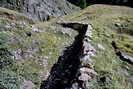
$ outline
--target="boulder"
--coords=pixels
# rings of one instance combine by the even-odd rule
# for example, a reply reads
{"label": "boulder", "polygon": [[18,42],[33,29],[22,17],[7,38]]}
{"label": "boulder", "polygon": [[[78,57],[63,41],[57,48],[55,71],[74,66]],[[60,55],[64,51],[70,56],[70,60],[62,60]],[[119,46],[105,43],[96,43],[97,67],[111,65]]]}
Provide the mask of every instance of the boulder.
{"label": "boulder", "polygon": [[20,89],[33,89],[35,86],[35,84],[31,81],[24,80],[24,81]]}
{"label": "boulder", "polygon": [[79,80],[84,82],[92,79],[88,74],[84,73],[83,73],[79,76],[78,80],[79,78]]}
{"label": "boulder", "polygon": [[80,67],[80,71],[79,69],[80,73],[84,73],[96,75],[98,74],[92,69],[86,67],[82,67],[81,69]]}

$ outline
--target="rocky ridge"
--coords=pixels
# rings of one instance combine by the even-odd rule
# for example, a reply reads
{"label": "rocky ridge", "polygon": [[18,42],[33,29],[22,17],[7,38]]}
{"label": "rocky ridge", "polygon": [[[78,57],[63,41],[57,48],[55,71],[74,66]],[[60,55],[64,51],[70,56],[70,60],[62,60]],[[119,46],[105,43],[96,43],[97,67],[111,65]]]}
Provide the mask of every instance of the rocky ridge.
{"label": "rocky ridge", "polygon": [[50,18],[57,17],[69,14],[70,13],[71,13],[76,10],[79,10],[79,8],[71,4],[65,0],[1,0],[0,3],[0,7],[8,8],[9,9],[16,10],[22,13],[24,13],[24,15],[29,17],[30,18],[35,20],[46,21],[50,19]]}

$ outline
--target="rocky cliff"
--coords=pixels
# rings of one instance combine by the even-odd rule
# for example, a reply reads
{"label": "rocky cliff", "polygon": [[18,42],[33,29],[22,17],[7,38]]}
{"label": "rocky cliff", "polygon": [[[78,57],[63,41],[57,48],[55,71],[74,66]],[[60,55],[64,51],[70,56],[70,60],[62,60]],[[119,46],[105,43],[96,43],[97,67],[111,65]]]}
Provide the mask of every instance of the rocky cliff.
{"label": "rocky cliff", "polygon": [[74,10],[78,10],[80,9],[75,6],[71,4],[65,0],[0,0],[0,7],[4,7],[9,9],[16,10],[22,13],[24,13],[24,15],[35,20],[45,21],[48,20],[53,17],[57,17],[59,16],[66,15],[73,12]]}

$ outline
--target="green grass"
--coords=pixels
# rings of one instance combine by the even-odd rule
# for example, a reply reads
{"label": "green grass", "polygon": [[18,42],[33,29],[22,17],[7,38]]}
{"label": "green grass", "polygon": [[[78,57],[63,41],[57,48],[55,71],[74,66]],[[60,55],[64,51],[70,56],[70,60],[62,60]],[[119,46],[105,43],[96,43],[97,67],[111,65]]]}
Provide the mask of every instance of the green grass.
{"label": "green grass", "polygon": [[[0,15],[0,27],[4,28],[5,24],[16,23],[17,27],[3,31],[0,36],[0,38],[2,37],[1,36],[5,38],[5,33],[7,38],[8,37],[6,42],[8,43],[6,47],[8,47],[8,50],[12,52],[18,49],[20,49],[24,52],[25,52],[30,48],[34,48],[39,50],[31,57],[28,57],[22,56],[22,60],[21,58],[20,61],[13,60],[14,63],[10,70],[11,71],[5,70],[3,71],[9,74],[10,71],[16,74],[12,74],[14,75],[31,81],[36,84],[36,88],[38,88],[39,87],[42,80],[47,71],[50,71],[51,68],[58,58],[62,53],[63,49],[71,43],[76,34],[75,32],[73,36],[66,35],[68,34],[63,34],[59,31],[60,27],[60,26],[56,24],[57,22],[70,21],[75,21],[92,24],[93,28],[94,28],[93,33],[92,42],[91,42],[96,49],[97,50],[96,55],[96,56],[92,58],[94,62],[94,64],[95,70],[99,73],[98,78],[103,77],[101,76],[106,76],[111,78],[110,84],[106,83],[101,84],[101,82],[93,81],[92,82],[94,89],[101,89],[105,88],[110,89],[132,89],[132,86],[130,82],[128,82],[128,77],[122,72],[126,66],[129,68],[128,71],[131,76],[132,74],[132,66],[120,60],[118,56],[116,56],[115,51],[111,44],[114,40],[116,41],[119,47],[120,48],[126,52],[132,52],[133,50],[132,39],[132,35],[128,33],[127,32],[132,30],[133,16],[133,8],[115,6],[103,5],[93,5],[79,12],[72,13],[71,15],[58,18],[51,19],[50,21],[46,22],[36,22],[38,23],[34,24],[40,28],[42,32],[33,32],[31,28],[24,26],[23,28],[19,25],[17,20],[12,20],[6,16],[4,15],[3,11],[6,10],[6,12],[13,14],[13,16],[17,17],[16,12],[12,11],[8,11],[7,9],[0,9],[1,14]],[[44,66],[39,64],[45,59],[41,59],[42,56],[46,56],[49,57],[48,62],[49,63]],[[105,49],[106,50],[102,50],[97,48],[97,44],[102,44]],[[123,29],[123,27],[126,31],[125,30],[123,34],[118,33],[117,29]],[[26,34],[26,32],[31,32],[32,35],[29,38]],[[123,24],[119,27],[114,24],[118,23]],[[1,39],[0,40],[1,44],[5,42],[5,40]],[[11,40],[16,40],[12,43]],[[22,20],[20,19],[18,14],[19,21]],[[41,76],[41,73],[43,73],[43,76]],[[119,38],[122,40],[117,40]],[[2,78],[1,76],[0,79]]]}
{"label": "green grass", "polygon": [[[44,25],[43,27],[40,27],[42,32],[34,32],[30,26],[31,25],[33,25],[33,23],[25,21],[27,22],[27,26],[25,25],[19,24],[19,20],[18,19],[23,19],[18,16],[15,15],[17,14],[13,12],[15,11],[5,11],[9,13],[18,18],[16,21],[11,19],[5,16],[4,13],[0,15],[0,28],[2,28],[0,34],[0,48],[3,48],[8,49],[7,51],[11,52],[12,55],[14,55],[14,51],[19,50],[17,49],[21,50],[21,56],[19,59],[15,60],[10,55],[8,56],[6,60],[3,54],[1,58],[0,56],[0,60],[2,60],[6,62],[7,63],[8,60],[10,60],[12,65],[11,66],[7,68],[8,67],[5,67],[10,65],[2,63],[3,66],[4,64],[4,67],[0,77],[0,79],[2,82],[0,84],[0,88],[5,88],[9,89],[13,87],[11,86],[10,88],[10,84],[7,84],[4,86],[5,82],[4,82],[7,76],[5,74],[5,77],[2,73],[5,73],[9,75],[17,77],[16,78],[16,80],[12,80],[10,81],[15,81],[18,83],[13,84],[11,83],[14,87],[12,88],[14,89],[21,86],[23,82],[24,79],[32,81],[35,85],[35,89],[38,89],[40,86],[42,80],[44,80],[45,75],[49,72],[54,63],[58,60],[58,58],[61,54],[65,46],[69,45],[72,41],[72,37],[66,34],[63,34],[59,31],[54,31],[58,28],[53,28],[54,26],[49,27],[49,26]],[[27,52],[29,49],[33,49],[38,51],[32,53],[34,54],[31,56],[25,56],[25,52],[28,55]],[[17,26],[13,28],[7,28],[5,27],[7,24],[11,24],[13,23],[17,25]],[[30,32],[31,34],[31,36],[27,36],[26,32]],[[22,79],[21,83],[16,81],[19,81],[19,78],[23,78]],[[47,63],[43,64],[42,63],[43,61],[46,62],[45,60],[47,60]],[[45,59],[42,57],[48,57],[48,59]],[[2,11],[1,11],[1,7],[0,10],[0,12],[4,12],[3,11],[3,8]],[[5,56],[9,55],[7,53],[6,52]],[[2,52],[4,52],[0,50],[0,54]]]}
{"label": "green grass", "polygon": [[15,11],[4,8],[0,7],[0,17],[3,17],[1,18],[6,17],[4,19],[8,18],[8,19],[16,21],[25,21],[31,24],[36,23],[34,21],[25,16],[21,13],[19,13]]}
{"label": "green grass", "polygon": [[[111,77],[112,80],[110,81],[112,82],[111,86],[106,84],[103,86],[101,86],[98,82],[94,83],[94,87],[96,85],[95,89],[102,89],[105,87],[107,87],[107,89],[132,89],[133,86],[132,85],[129,81],[128,83],[128,77],[121,71],[123,70],[122,66],[130,66],[122,63],[124,62],[120,60],[118,56],[116,56],[115,51],[111,44],[111,43],[119,37],[122,37],[126,40],[122,41],[118,40],[119,45],[123,47],[121,48],[126,51],[131,51],[132,49],[132,35],[125,33],[127,35],[120,34],[115,31],[116,27],[117,29],[120,27],[117,27],[113,24],[118,23],[126,24],[128,25],[124,27],[124,25],[123,24],[123,28],[126,28],[128,30],[132,30],[133,14],[133,10],[132,8],[115,6],[103,5],[93,5],[89,7],[78,13],[79,12],[76,12],[69,16],[65,16],[61,18],[61,20],[56,20],[60,22],[62,21],[62,18],[65,21],[75,21],[92,24],[93,28],[94,28],[93,33],[92,42],[91,42],[96,48],[97,46],[97,44],[102,44],[105,48],[105,50],[101,50],[97,48],[97,52],[95,57],[91,58],[94,60],[94,66],[99,75],[100,73],[104,72],[108,73]],[[113,37],[112,36],[113,32],[117,36]],[[132,71],[132,68],[130,67],[129,71]],[[125,46],[129,46],[128,48]],[[99,77],[101,76],[100,74],[99,76]]]}
{"label": "green grass", "polygon": [[[119,43],[119,47],[123,47],[121,49],[127,52],[132,50],[132,36],[133,35],[129,34],[132,30],[133,16],[133,9],[131,8],[126,7],[122,6],[101,5],[93,5],[78,12],[72,13],[71,15],[53,19],[48,22],[44,23],[40,23],[37,25],[42,27],[44,26],[48,26],[54,23],[59,22],[71,21],[75,21],[79,22],[92,24],[93,28],[94,28],[93,33],[92,42],[91,42],[95,47],[97,51],[96,56],[92,58],[94,61],[94,66],[99,75],[97,76],[100,77],[102,76],[102,73],[106,73],[111,77],[111,81],[110,84],[102,84],[96,81],[92,81],[93,87],[95,89],[104,89],[102,88],[111,89],[132,89],[132,82],[131,84],[128,80],[128,77],[121,71],[125,70],[123,68],[123,66],[128,66],[129,68],[128,72],[132,73],[132,68],[124,62],[120,60],[118,56],[116,56],[115,51],[111,44],[114,39],[116,42],[116,39],[121,38],[126,39],[124,40],[118,40],[117,43]],[[106,50],[101,50],[97,48],[97,44],[102,44],[105,49]],[[117,29],[123,29],[123,27],[126,31],[123,32],[123,34],[118,33]],[[119,23],[122,25],[119,27],[114,24]],[[129,46],[128,48],[125,46]]]}

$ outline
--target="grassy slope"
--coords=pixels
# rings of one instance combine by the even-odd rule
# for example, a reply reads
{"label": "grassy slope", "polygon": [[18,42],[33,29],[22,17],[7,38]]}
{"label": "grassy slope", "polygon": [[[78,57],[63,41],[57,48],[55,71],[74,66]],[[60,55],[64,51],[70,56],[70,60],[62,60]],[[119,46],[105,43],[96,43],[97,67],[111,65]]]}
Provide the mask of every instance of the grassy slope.
{"label": "grassy slope", "polygon": [[[109,87],[109,89],[133,89],[130,82],[128,82],[128,75],[126,75],[124,71],[126,70],[126,73],[131,72],[128,74],[132,74],[133,70],[130,68],[133,66],[121,61],[115,54],[115,52],[111,44],[111,42],[117,38],[118,37],[124,37],[124,39],[133,40],[128,38],[132,38],[132,35],[126,34],[119,34],[115,31],[120,28],[115,25],[117,23],[126,24],[124,23],[129,24],[126,28],[130,28],[130,30],[132,30],[133,16],[133,9],[126,7],[111,6],[103,5],[93,5],[79,12],[72,13],[71,15],[53,19],[48,22],[41,23],[37,23],[36,26],[43,28],[43,32],[39,33],[34,32],[30,31],[33,29],[25,27],[24,26],[23,30],[18,30],[21,28],[16,28],[10,32],[9,30],[6,33],[10,38],[14,37],[23,39],[19,41],[17,45],[15,44],[8,45],[11,50],[16,50],[14,49],[20,48],[23,50],[27,50],[29,45],[29,47],[33,46],[32,41],[35,40],[39,41],[39,43],[37,46],[37,48],[45,49],[44,50],[35,54],[34,57],[30,58],[25,58],[25,60],[17,63],[19,64],[14,66],[16,67],[17,66],[17,72],[13,70],[10,70],[16,73],[14,74],[21,75],[25,78],[31,80],[37,85],[39,85],[41,80],[40,77],[40,73],[44,71],[43,75],[45,74],[46,70],[50,69],[52,65],[61,53],[60,46],[64,47],[65,42],[68,46],[67,40],[71,42],[72,38],[59,32],[54,32],[54,31],[59,29],[59,26],[55,24],[56,22],[69,21],[77,21],[85,23],[89,23],[93,25],[94,29],[93,31],[93,35],[92,44],[97,48],[97,56],[93,57],[94,63],[95,68],[99,75],[99,77],[98,78],[102,76],[108,76],[111,78],[111,82],[103,84],[99,84],[98,82],[92,82],[94,85],[95,83],[94,88],[97,89],[103,89],[103,87]],[[50,63],[50,66],[44,67],[45,66],[40,66],[38,62],[40,56],[50,56],[50,58],[48,62],[48,66]],[[0,20],[0,25],[3,26],[9,22],[9,23],[13,22],[11,19],[6,18],[8,17],[2,17],[1,15]],[[132,50],[132,46],[131,44],[131,48],[126,49],[124,45],[127,40],[125,40],[124,43],[118,42],[118,43],[123,50],[127,52],[127,50]],[[106,50],[102,50],[98,48],[97,47],[97,44],[102,44],[105,49]],[[30,37],[26,37],[24,32],[27,32],[32,32],[32,36]],[[129,40],[128,44],[132,43]],[[50,50],[52,53],[48,54]],[[3,24],[3,20],[4,18],[4,22]],[[18,22],[14,21],[16,23]]]}
{"label": "grassy slope", "polygon": [[[114,6],[98,5],[94,5],[82,11],[81,15],[75,16],[73,19],[73,17],[69,19],[71,20],[76,20],[81,21],[92,24],[94,28],[94,31],[92,44],[96,45],[95,46],[100,43],[101,44],[105,47],[105,50],[98,50],[97,55],[94,59],[95,60],[95,64],[94,65],[99,74],[103,72],[108,73],[111,75],[113,83],[111,86],[107,84],[107,88],[109,86],[110,89],[132,89],[132,83],[129,83],[127,79],[127,76],[125,76],[124,71],[122,68],[124,67],[124,68],[128,66],[128,70],[127,68],[126,70],[132,71],[132,67],[131,65],[127,65],[123,62],[116,56],[111,44],[112,40],[116,39],[118,37],[123,37],[126,35],[127,35],[128,38],[133,38],[132,35],[126,34],[127,33],[121,34],[116,33],[116,30],[120,28],[115,26],[116,22],[117,23],[123,24],[121,25],[130,24],[125,28],[130,28],[130,30],[133,30],[133,27],[131,27],[133,24],[133,9],[131,8]],[[122,40],[123,43],[128,42],[128,40],[133,41],[132,39],[128,39],[124,38],[126,40]],[[122,47],[121,49],[124,49],[125,52],[125,47],[121,44],[120,43],[118,44],[123,46]],[[127,49],[133,51],[132,47],[131,47]],[[112,34],[115,34],[116,37],[112,37]],[[126,43],[133,46],[131,42],[130,43]],[[127,29],[122,29],[125,30]]]}
{"label": "grassy slope", "polygon": [[[40,85],[42,80],[46,77],[47,73],[51,68],[54,63],[55,63],[65,46],[69,45],[71,43],[73,36],[69,36],[68,34],[64,34],[60,31],[58,30],[57,32],[57,29],[62,29],[60,26],[60,28],[54,24],[50,26],[46,25],[39,29],[40,32],[36,32],[32,30],[35,29],[30,26],[35,25],[33,21],[28,19],[20,14],[14,11],[8,10],[9,9],[0,8],[0,54],[2,54],[3,50],[2,52],[1,48],[6,50],[7,48],[7,52],[6,55],[1,55],[0,59],[0,63],[2,60],[2,69],[0,69],[1,73],[0,74],[0,84],[0,88],[5,89],[18,89],[22,84],[23,80],[29,80],[33,82],[36,86],[35,89],[38,89]],[[15,51],[16,53],[19,49],[20,53],[17,55],[21,55],[22,56],[18,58],[20,59],[14,60],[14,58],[12,57],[7,57],[7,54],[8,53],[15,55]],[[12,81],[7,83],[6,79],[10,76],[16,79],[17,80],[11,79],[10,78],[7,80]],[[7,62],[8,59],[11,60],[11,65],[5,65],[8,61]],[[9,27],[7,26],[11,24],[16,24],[14,25],[16,26],[7,28]],[[32,36],[28,36],[27,33],[30,33],[31,35]],[[29,53],[33,54],[32,55],[31,57]],[[12,82],[15,81],[16,83]],[[25,24],[22,23],[24,22]],[[30,52],[28,51],[31,50]],[[1,68],[1,64],[0,66]]]}
{"label": "grassy slope", "polygon": [[[107,83],[103,84],[95,83],[95,85],[94,87],[98,89],[103,89],[104,87],[108,87],[110,89],[133,89],[132,82],[129,82],[128,79],[129,76],[133,76],[132,74],[133,70],[132,68],[133,66],[128,64],[127,63],[120,60],[118,56],[115,55],[115,53],[114,49],[111,44],[112,41],[116,40],[119,48],[125,52],[131,55],[132,55],[133,49],[132,40],[133,42],[133,35],[129,34],[132,32],[133,28],[133,9],[131,8],[126,7],[122,6],[121,7],[117,6],[101,5],[92,5],[85,9],[80,12],[73,13],[73,14],[69,16],[65,16],[59,20],[57,21],[80,21],[80,22],[92,24],[94,28],[93,33],[92,43],[97,49],[97,56],[93,58],[96,71],[99,73],[99,77],[108,75],[111,77],[112,81],[112,82]],[[106,50],[101,50],[97,48],[97,44],[102,44],[105,49]],[[117,29],[118,30],[121,29],[122,27],[123,32],[122,34],[118,33]],[[120,26],[115,25],[119,22]],[[125,45],[129,45],[128,47]]]}

